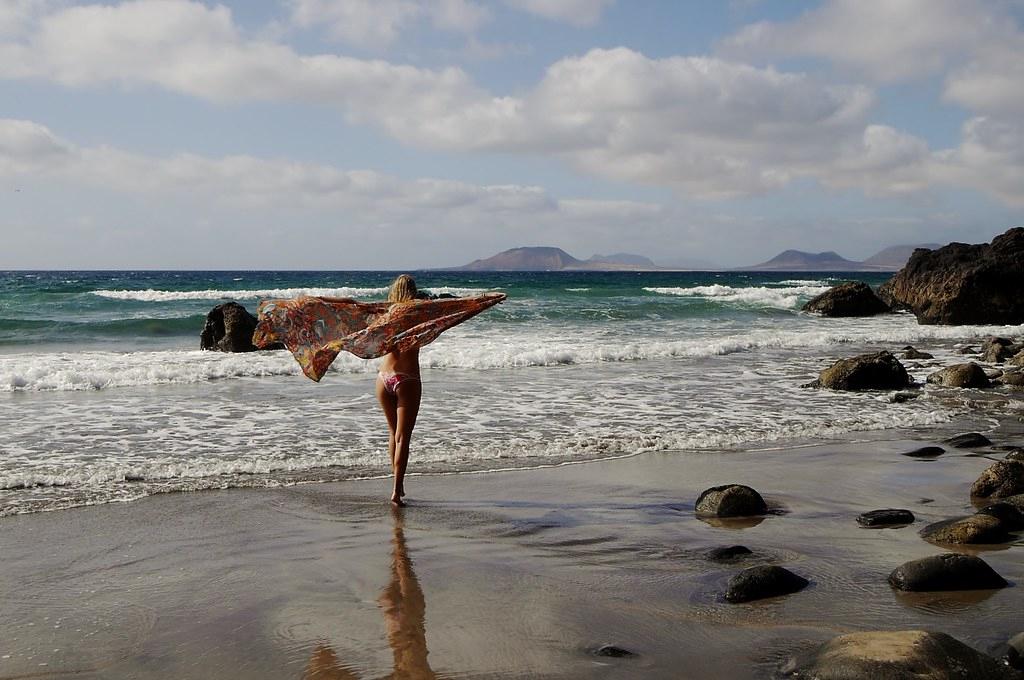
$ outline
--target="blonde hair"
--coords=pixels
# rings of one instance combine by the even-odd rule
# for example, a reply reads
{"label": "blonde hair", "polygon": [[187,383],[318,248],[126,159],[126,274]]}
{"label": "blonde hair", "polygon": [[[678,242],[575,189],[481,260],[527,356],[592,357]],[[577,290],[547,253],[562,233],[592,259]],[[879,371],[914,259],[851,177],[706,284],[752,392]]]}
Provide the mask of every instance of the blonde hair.
{"label": "blonde hair", "polygon": [[388,301],[393,303],[410,301],[416,299],[417,293],[417,288],[414,280],[409,274],[402,274],[395,279],[390,287],[388,295]]}

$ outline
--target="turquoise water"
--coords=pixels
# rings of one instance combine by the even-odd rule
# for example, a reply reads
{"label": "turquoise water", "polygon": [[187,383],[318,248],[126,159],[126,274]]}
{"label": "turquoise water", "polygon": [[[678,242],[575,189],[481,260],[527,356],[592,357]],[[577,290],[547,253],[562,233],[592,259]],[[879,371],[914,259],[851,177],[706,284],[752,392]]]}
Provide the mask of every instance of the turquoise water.
{"label": "turquoise water", "polygon": [[[1021,335],[1022,327],[920,327],[910,314],[857,319],[824,319],[798,311],[807,299],[848,277],[834,274],[729,272],[598,272],[482,273],[432,271],[414,273],[422,290],[466,296],[496,289],[509,295],[507,302],[449,331],[422,351],[424,400],[413,443],[411,472],[454,472],[561,463],[655,451],[678,452],[758,448],[784,441],[842,438],[853,432],[932,425],[949,421],[970,405],[931,391],[908,403],[890,404],[886,395],[830,393],[799,388],[831,361],[863,351],[916,346],[952,363],[956,345],[992,333]],[[197,350],[207,311],[225,300],[237,300],[253,311],[258,299],[306,294],[382,299],[395,272],[18,272],[0,272],[0,515],[132,499],[159,492],[231,486],[256,486],[386,475],[386,430],[372,393],[376,363],[342,354],[320,384],[309,382],[284,350],[231,355]],[[910,362],[907,369],[921,382],[933,365]],[[856,273],[850,277],[880,284],[888,275]]]}
{"label": "turquoise water", "polygon": [[[209,308],[223,300],[237,300],[253,310],[260,297],[289,297],[304,291],[370,299],[382,297],[395,272],[66,272],[0,272],[0,345],[22,347],[30,343],[89,345],[118,343],[126,347],[189,346],[195,342]],[[720,318],[755,320],[760,315],[792,316],[795,299],[806,300],[813,291],[833,280],[834,274],[810,278],[805,274],[674,272],[579,272],[495,273],[418,272],[419,287],[432,292],[468,293],[483,290],[501,290],[520,303],[514,309],[485,316],[482,323],[574,322],[584,324],[617,322]],[[714,286],[755,292],[746,300],[730,299],[730,289],[674,296],[650,290],[656,288],[683,290]],[[888,274],[857,274],[858,278],[878,285]]]}

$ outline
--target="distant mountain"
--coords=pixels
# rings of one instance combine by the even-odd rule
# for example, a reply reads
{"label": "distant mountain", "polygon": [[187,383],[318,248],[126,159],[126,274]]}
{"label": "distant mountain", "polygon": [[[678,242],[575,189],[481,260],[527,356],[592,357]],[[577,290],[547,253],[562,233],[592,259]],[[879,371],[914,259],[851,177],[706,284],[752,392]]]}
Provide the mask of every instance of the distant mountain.
{"label": "distant mountain", "polygon": [[581,265],[582,261],[575,258],[559,248],[553,247],[521,247],[507,250],[485,259],[478,259],[457,269],[469,271],[544,271],[561,270],[574,265]]}
{"label": "distant mountain", "polygon": [[844,258],[832,251],[817,253],[811,253],[795,250],[786,250],[768,261],[748,267],[744,267],[740,269],[753,270],[806,271],[854,271],[861,268],[861,263]]}
{"label": "distant mountain", "polygon": [[452,269],[467,271],[544,271],[613,270],[649,270],[658,268],[650,259],[640,255],[621,253],[607,256],[596,255],[587,260],[579,260],[557,247],[520,247],[504,251],[488,258],[475,260],[468,264]]}
{"label": "distant mountain", "polygon": [[653,269],[657,268],[654,262],[645,256],[625,253],[619,253],[607,256],[595,254],[586,263],[595,264],[605,264],[638,267],[648,269]]}
{"label": "distant mountain", "polygon": [[938,244],[927,244],[925,245],[905,245],[889,247],[863,261],[849,260],[832,251],[813,253],[795,250],[786,250],[770,260],[759,264],[738,268],[742,270],[765,271],[896,271],[902,268],[916,248],[938,248]]}
{"label": "distant mountain", "polygon": [[886,270],[899,270],[906,264],[914,250],[918,248],[936,249],[942,246],[939,244],[924,244],[920,245],[900,245],[887,248],[864,260],[861,264]]}

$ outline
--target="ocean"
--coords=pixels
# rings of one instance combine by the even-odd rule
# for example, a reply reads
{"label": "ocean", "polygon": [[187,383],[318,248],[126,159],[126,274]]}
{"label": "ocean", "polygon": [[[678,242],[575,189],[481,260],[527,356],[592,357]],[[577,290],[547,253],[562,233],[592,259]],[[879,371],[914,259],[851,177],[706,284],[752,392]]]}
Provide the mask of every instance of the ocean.
{"label": "ocean", "polygon": [[[939,363],[953,363],[958,345],[992,334],[1020,335],[1023,327],[920,327],[911,314],[896,314],[863,319],[824,319],[798,311],[803,302],[843,280],[860,279],[877,286],[889,275],[739,272],[575,272],[499,273],[414,271],[421,290],[467,296],[493,290],[508,294],[507,302],[447,332],[421,352],[425,396],[411,447],[410,474],[472,472],[571,463],[659,450],[683,456],[844,438],[858,432],[930,426],[951,421],[977,405],[948,391],[926,389],[918,399],[892,404],[888,394],[835,393],[799,387],[835,359],[878,349],[898,350],[908,343],[936,355],[936,362],[904,362],[919,382]],[[308,294],[382,299],[395,272],[0,271],[0,516],[135,499],[161,492],[290,484],[387,476],[386,425],[372,394],[376,364],[343,353],[319,385],[307,380],[287,351],[228,354],[198,350],[206,313],[216,304],[235,299],[254,312],[258,299]]]}

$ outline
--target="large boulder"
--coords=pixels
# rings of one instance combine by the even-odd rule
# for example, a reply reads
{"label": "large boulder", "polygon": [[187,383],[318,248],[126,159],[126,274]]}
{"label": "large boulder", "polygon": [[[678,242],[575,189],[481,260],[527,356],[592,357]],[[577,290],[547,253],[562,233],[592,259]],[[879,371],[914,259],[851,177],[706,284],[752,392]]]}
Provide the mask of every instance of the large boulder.
{"label": "large boulder", "polygon": [[927,375],[927,383],[948,387],[969,388],[987,388],[991,386],[991,382],[983,369],[977,364],[973,362],[956,364]]}
{"label": "large boulder", "polygon": [[833,638],[812,653],[793,659],[781,669],[783,677],[819,680],[1007,680],[1020,677],[1014,671],[993,658],[979,652],[946,634],[919,630],[903,631],[875,631],[850,633]]}
{"label": "large boulder", "polygon": [[959,553],[946,553],[907,562],[894,570],[888,578],[889,584],[897,590],[912,592],[983,590],[1002,588],[1008,586],[1007,582],[986,563],[978,557]]}
{"label": "large boulder", "polygon": [[974,483],[971,488],[971,496],[977,498],[1002,498],[1024,494],[1024,462],[1012,460],[1002,460],[996,462],[984,471]]}
{"label": "large boulder", "polygon": [[993,239],[992,244],[975,244],[952,243],[936,250],[920,248],[914,251],[907,263],[895,276],[880,287],[878,296],[894,309],[911,309],[921,324],[1019,324],[1024,322],[1024,227],[1016,227]]}
{"label": "large boulder", "polygon": [[837,390],[900,389],[911,385],[912,381],[906,370],[896,357],[886,350],[877,353],[861,355],[852,358],[839,360],[821,372],[814,386]]}
{"label": "large boulder", "polygon": [[762,565],[743,570],[732,578],[729,583],[725,598],[729,603],[740,603],[794,593],[804,588],[809,584],[808,580],[782,567],[774,565]]}
{"label": "large boulder", "polygon": [[768,513],[768,508],[762,496],[755,490],[748,486],[737,484],[729,484],[710,488],[702,492],[696,501],[695,510],[698,515],[721,517],[742,517],[762,515]]}
{"label": "large boulder", "polygon": [[228,352],[250,352],[258,350],[252,342],[252,336],[257,324],[257,319],[237,302],[228,302],[215,307],[208,313],[206,323],[201,335],[201,349]]}
{"label": "large boulder", "polygon": [[868,284],[861,282],[847,282],[834,287],[808,301],[803,307],[803,311],[815,313],[829,317],[858,317],[871,316],[891,311],[887,305],[880,299]]}

